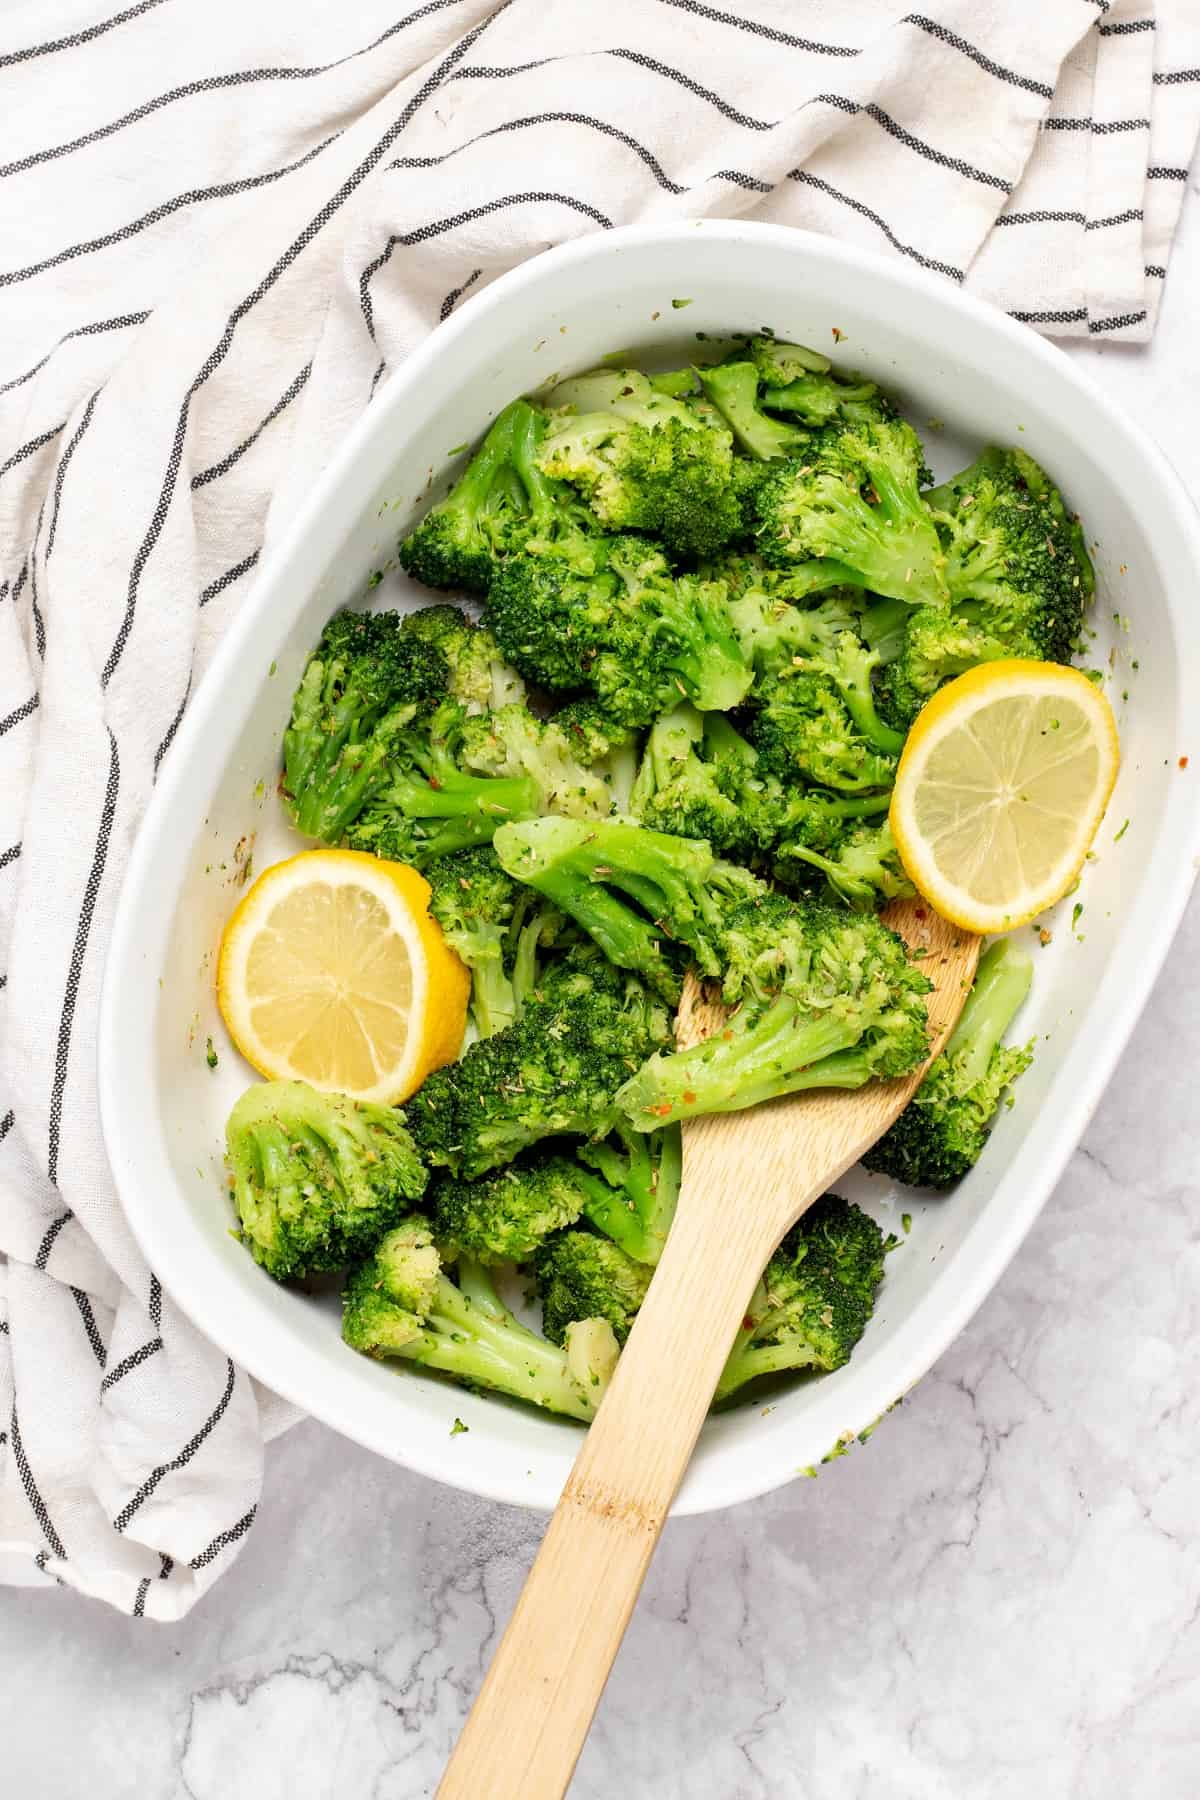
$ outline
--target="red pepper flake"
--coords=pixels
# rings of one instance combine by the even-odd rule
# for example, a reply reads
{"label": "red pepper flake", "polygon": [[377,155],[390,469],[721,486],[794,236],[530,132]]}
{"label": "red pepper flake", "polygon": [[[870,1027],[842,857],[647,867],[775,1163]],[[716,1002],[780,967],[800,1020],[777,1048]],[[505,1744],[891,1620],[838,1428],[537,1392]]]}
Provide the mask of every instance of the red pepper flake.
{"label": "red pepper flake", "polygon": [[685,1090],[682,1096],[684,1104],[690,1106],[696,1104],[696,1094],[690,1090]]}
{"label": "red pepper flake", "polygon": [[1189,764],[1189,757],[1186,755],[1182,755],[1179,759],[1178,765],[1181,770],[1186,770]]}
{"label": "red pepper flake", "polygon": [[831,328],[833,340],[837,343],[841,343],[845,338],[845,333],[839,328],[835,326]]}
{"label": "red pepper flake", "polygon": [[655,1116],[664,1117],[668,1117],[672,1109],[670,1102],[661,1102],[646,1109]]}

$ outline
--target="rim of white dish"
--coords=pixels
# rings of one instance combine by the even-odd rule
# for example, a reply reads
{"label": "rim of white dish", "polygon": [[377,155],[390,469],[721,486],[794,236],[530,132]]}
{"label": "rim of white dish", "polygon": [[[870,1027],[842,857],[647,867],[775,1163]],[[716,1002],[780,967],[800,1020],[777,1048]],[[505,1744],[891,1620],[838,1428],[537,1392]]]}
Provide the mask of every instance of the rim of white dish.
{"label": "rim of white dish", "polygon": [[[1200,568],[1200,522],[1179,478],[1155,443],[1057,347],[988,305],[896,260],[793,228],[738,221],[698,221],[682,225],[625,227],[573,240],[504,274],[439,327],[391,376],[347,436],[288,533],[268,554],[184,716],[134,842],[115,918],[101,994],[98,1049],[101,1124],[110,1166],[132,1234],[166,1291],[195,1325],[262,1384],[361,1444],[424,1475],[487,1498],[547,1511],[557,1498],[472,1466],[453,1473],[429,1443],[406,1443],[399,1454],[395,1434],[373,1415],[346,1417],[313,1386],[329,1387],[329,1370],[299,1356],[286,1328],[264,1311],[248,1326],[244,1302],[232,1288],[195,1282],[172,1241],[171,1212],[149,1196],[175,1180],[168,1163],[158,1167],[138,1135],[137,1105],[125,1090],[118,1052],[120,994],[137,969],[137,895],[151,885],[158,846],[185,798],[200,747],[245,654],[280,566],[297,538],[344,485],[393,385],[413,383],[436,358],[448,356],[487,311],[542,281],[550,270],[603,258],[636,246],[677,246],[682,268],[689,244],[717,239],[734,251],[751,241],[768,242],[796,257],[919,296],[923,305],[970,319],[992,338],[1018,345],[1031,369],[1074,391],[1108,433],[1106,460],[1128,451],[1149,497],[1196,569]],[[1170,947],[1193,884],[1193,862],[1200,845],[1200,786],[1172,791],[1130,913],[1153,891],[1155,907],[1135,976],[1106,1001],[1105,1025],[1084,1091],[1062,1095],[1053,1145],[1022,1201],[1006,1214],[990,1246],[950,1295],[930,1293],[917,1303],[896,1330],[885,1370],[856,1404],[858,1431],[911,1389],[961,1331],[1000,1278],[1064,1169],[1126,1043]],[[772,1490],[800,1474],[795,1450],[785,1446],[786,1423],[776,1416],[762,1419],[753,1457],[726,1458],[706,1475],[704,1494],[685,1495],[677,1515],[715,1510]],[[1169,607],[1185,685],[1200,686],[1200,615]]]}

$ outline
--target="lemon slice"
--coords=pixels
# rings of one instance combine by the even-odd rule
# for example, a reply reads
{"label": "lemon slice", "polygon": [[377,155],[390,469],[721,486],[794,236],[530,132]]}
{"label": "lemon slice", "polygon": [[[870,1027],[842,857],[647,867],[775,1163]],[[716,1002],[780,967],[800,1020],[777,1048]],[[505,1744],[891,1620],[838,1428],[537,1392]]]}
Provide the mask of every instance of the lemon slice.
{"label": "lemon slice", "polygon": [[428,912],[429,885],[415,869],[354,851],[316,849],[268,868],[246,893],[224,929],[218,962],[217,997],[222,1016],[241,1054],[261,1073],[271,1079],[302,1079],[322,1091],[342,1091],[361,1101],[392,1105],[411,1095],[430,1072],[458,1056],[465,1026],[470,977]]}
{"label": "lemon slice", "polygon": [[1119,765],[1119,743],[1111,706],[1099,688],[1078,670],[1050,663],[1012,659],[980,665],[942,688],[922,710],[909,733],[900,761],[888,816],[904,868],[919,891],[946,919],[979,933],[1007,930],[1031,919],[1060,898],[1074,882],[1105,811]]}

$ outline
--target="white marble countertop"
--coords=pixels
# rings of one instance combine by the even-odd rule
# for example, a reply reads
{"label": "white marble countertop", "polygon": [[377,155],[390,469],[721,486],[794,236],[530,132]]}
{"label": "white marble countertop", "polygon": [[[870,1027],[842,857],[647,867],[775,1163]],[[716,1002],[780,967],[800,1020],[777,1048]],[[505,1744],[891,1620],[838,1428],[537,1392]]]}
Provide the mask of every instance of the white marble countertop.
{"label": "white marble countertop", "polygon": [[[1200,905],[1194,902],[1171,962],[1079,1151],[1013,1266],[965,1333],[863,1450],[768,1498],[668,1528],[572,1790],[581,1800],[779,1800],[1191,1800],[1200,1788],[1200,1126],[1194,1095],[1200,1052]],[[0,1601],[3,1789],[14,1800],[315,1800],[344,1795],[406,1800],[429,1794],[539,1540],[540,1519],[433,1486],[307,1423],[273,1447],[259,1521],[239,1561],[184,1622],[170,1628],[125,1619],[67,1594],[6,1591]],[[1200,223],[1193,208],[1176,251],[1157,340],[1149,351],[1095,343],[1074,347],[1098,380],[1148,426],[1194,490],[1200,491],[1200,353],[1193,322],[1200,281]]]}

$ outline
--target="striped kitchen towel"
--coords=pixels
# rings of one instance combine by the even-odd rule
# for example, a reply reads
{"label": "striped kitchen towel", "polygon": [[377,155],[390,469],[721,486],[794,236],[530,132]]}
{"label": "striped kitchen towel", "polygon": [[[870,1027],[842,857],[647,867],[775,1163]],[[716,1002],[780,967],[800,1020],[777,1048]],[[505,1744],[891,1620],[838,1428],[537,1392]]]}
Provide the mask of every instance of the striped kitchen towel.
{"label": "striped kitchen towel", "polygon": [[102,1153],[93,1069],[98,988],[128,847],[188,699],[224,626],[247,593],[264,541],[281,528],[379,382],[464,297],[549,244],[624,222],[743,215],[827,232],[915,263],[1044,329],[1138,340],[1151,332],[1200,112],[1199,0],[928,0],[930,15],[881,0],[507,0],[430,0],[402,12],[385,0],[253,6],[242,0],[140,0],[108,14],[96,0],[30,0],[0,14],[0,985],[0,1575],[66,1584],[140,1616],[178,1618],[229,1563],[254,1520],[266,1440],[290,1415],[189,1326],[142,1260],[124,1221]]}

